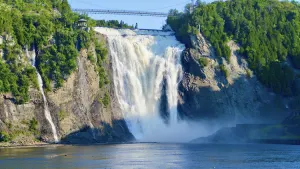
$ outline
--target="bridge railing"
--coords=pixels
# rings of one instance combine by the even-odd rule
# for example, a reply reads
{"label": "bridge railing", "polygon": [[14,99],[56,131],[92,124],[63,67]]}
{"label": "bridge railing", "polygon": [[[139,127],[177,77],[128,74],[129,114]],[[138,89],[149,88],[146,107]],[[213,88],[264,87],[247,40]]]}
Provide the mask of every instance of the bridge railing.
{"label": "bridge railing", "polygon": [[77,9],[71,9],[75,12],[81,13],[98,14],[109,14],[126,15],[132,15],[147,16],[164,17],[168,17],[168,13],[158,12],[151,12],[143,11],[125,10],[114,10],[96,9],[81,9],[75,8]]}

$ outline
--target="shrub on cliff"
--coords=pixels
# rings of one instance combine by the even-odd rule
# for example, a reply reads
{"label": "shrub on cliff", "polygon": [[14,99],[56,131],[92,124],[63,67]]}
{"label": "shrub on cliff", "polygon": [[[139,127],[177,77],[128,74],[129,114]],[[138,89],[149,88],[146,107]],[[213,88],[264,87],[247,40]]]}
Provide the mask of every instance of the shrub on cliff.
{"label": "shrub on cliff", "polygon": [[38,131],[38,122],[34,117],[31,121],[30,119],[28,126],[29,126],[29,131],[34,132],[32,133],[37,133]]}
{"label": "shrub on cliff", "polygon": [[109,80],[104,68],[103,69],[103,65],[106,61],[108,52],[108,50],[104,47],[105,46],[96,40],[94,41],[95,45],[95,50],[97,58],[97,64],[96,64],[99,77],[99,86],[101,89],[104,85],[109,83]]}
{"label": "shrub on cliff", "polygon": [[108,92],[106,92],[104,96],[103,101],[102,101],[104,106],[107,108],[108,104],[109,106],[110,101],[110,97]]}
{"label": "shrub on cliff", "polygon": [[225,66],[226,65],[222,65],[221,64],[220,69],[223,73],[226,78],[230,77],[229,76],[229,72]]}
{"label": "shrub on cliff", "polygon": [[10,136],[7,132],[3,131],[1,131],[0,134],[0,142],[7,142],[11,141],[11,137]]}
{"label": "shrub on cliff", "polygon": [[205,67],[209,64],[209,60],[208,59],[204,57],[200,57],[199,59],[199,63],[203,69]]}

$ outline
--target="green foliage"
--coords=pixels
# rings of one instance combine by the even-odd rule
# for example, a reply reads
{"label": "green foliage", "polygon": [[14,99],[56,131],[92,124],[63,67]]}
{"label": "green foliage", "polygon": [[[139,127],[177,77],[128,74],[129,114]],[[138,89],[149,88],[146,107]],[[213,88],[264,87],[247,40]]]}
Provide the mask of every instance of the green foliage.
{"label": "green foliage", "polygon": [[21,104],[26,103],[29,99],[28,92],[30,85],[38,89],[38,84],[36,71],[32,66],[24,64],[23,60],[27,60],[22,54],[25,49],[35,49],[37,56],[36,66],[44,82],[44,86],[48,91],[52,90],[52,83],[56,89],[61,87],[63,83],[76,68],[77,55],[79,55],[78,50],[89,47],[94,41],[96,50],[96,59],[89,52],[88,58],[91,62],[96,64],[96,68],[99,75],[99,87],[101,88],[110,82],[103,66],[106,62],[107,50],[104,45],[95,40],[95,33],[91,29],[90,33],[76,28],[76,22],[81,18],[88,20],[88,25],[93,26],[104,26],[118,28],[134,28],[122,22],[114,20],[110,21],[96,21],[92,20],[86,15],[80,15],[73,13],[67,0],[53,0],[49,1],[41,0],[0,0],[0,35],[4,37],[4,42],[0,47],[4,52],[3,59],[0,59],[0,93],[12,93],[16,103]]}
{"label": "green foliage", "polygon": [[186,13],[182,13],[172,10],[171,13],[176,13],[178,17],[169,16],[167,20],[168,23],[176,33],[178,39],[187,44],[188,34],[195,34],[194,30],[201,26],[201,33],[210,41],[214,48],[217,56],[224,56],[229,62],[231,50],[226,44],[228,40],[232,38],[241,46],[239,53],[247,57],[248,61],[250,67],[262,82],[269,87],[275,92],[285,95],[290,95],[294,94],[291,90],[294,78],[292,70],[283,65],[289,57],[294,67],[300,69],[300,7],[299,3],[295,1],[261,0],[232,0],[222,2],[218,1],[208,4],[200,3],[192,14]]}
{"label": "green foliage", "polygon": [[204,68],[205,67],[208,65],[209,61],[208,59],[204,57],[200,57],[199,60],[199,64],[202,65],[200,66]]}
{"label": "green foliage", "polygon": [[110,97],[108,92],[106,92],[102,101],[103,105],[107,108],[108,104],[109,106],[110,101]]}
{"label": "green foliage", "polygon": [[[33,67],[23,64],[20,58],[22,58],[22,50],[26,48],[33,49],[39,54],[36,66],[41,74],[46,88],[50,90],[50,84],[53,80],[56,87],[60,87],[63,81],[76,67],[76,58],[78,54],[75,45],[78,37],[83,47],[86,46],[88,40],[84,33],[78,32],[73,29],[74,22],[78,21],[79,15],[72,12],[67,0],[58,1],[56,0],[49,1],[41,0],[36,0],[32,1],[24,0],[13,1],[7,0],[0,0],[0,33],[5,39],[4,44],[0,45],[4,52],[3,59],[0,59],[0,93],[6,93],[10,92],[14,95],[16,103],[23,104],[29,100],[28,91],[30,85],[37,88],[38,86],[36,71]],[[55,12],[53,8],[57,8],[59,12]]]}
{"label": "green foliage", "polygon": [[[11,64],[8,64],[0,60],[0,93],[5,93],[10,92],[14,95],[16,99],[15,101],[20,104],[25,103],[29,99],[28,95],[28,91],[30,84],[30,83],[34,83],[36,81],[30,81],[31,78],[35,77],[35,75],[31,73],[30,68],[19,64],[13,59],[8,59],[9,60],[6,62],[11,62]],[[6,53],[4,57],[8,57],[9,53]],[[9,52],[11,51],[7,51],[5,52]]]}
{"label": "green foliage", "polygon": [[77,38],[79,46],[78,47],[79,49],[88,48],[90,44],[91,38],[90,39],[90,34],[88,32],[81,30],[80,30],[78,34],[78,38]]}
{"label": "green foliage", "polygon": [[20,60],[23,48],[35,49],[37,56],[36,66],[42,77],[46,89],[51,91],[51,85],[53,81],[55,88],[59,88],[68,77],[76,68],[76,59],[78,55],[77,49],[88,48],[92,40],[91,36],[88,32],[76,29],[74,24],[81,18],[87,19],[90,25],[97,25],[92,20],[85,15],[80,16],[72,11],[67,0],[53,0],[49,1],[41,0],[20,0],[16,1],[4,0],[0,0],[0,10],[1,14],[0,21],[0,34],[7,39],[11,36],[12,40],[7,40],[0,46],[4,51],[4,60],[0,59],[0,93],[6,93],[11,92],[16,99],[16,103],[23,104],[29,100],[28,91],[31,84],[34,87],[38,88],[37,76],[34,68],[30,66],[25,66]]}
{"label": "green foliage", "polygon": [[[32,131],[26,131],[23,129],[14,129],[9,132],[10,133],[4,132],[5,131],[0,132],[0,142],[10,142],[12,141],[17,137],[21,135],[26,136],[31,136],[33,132],[37,137],[40,134],[38,130]],[[28,124],[27,122],[26,124]]]}
{"label": "green foliage", "polygon": [[3,131],[1,131],[0,134],[0,142],[7,142],[11,141],[11,137],[10,136],[7,132]]}
{"label": "green foliage", "polygon": [[230,77],[229,76],[229,72],[225,66],[226,65],[222,65],[221,64],[220,69],[223,73],[226,78]]}
{"label": "green foliage", "polygon": [[167,18],[167,22],[176,33],[176,37],[181,41],[186,44],[190,44],[189,35],[190,34],[195,32],[193,31],[189,21],[190,21],[190,15],[188,14],[181,13],[176,10],[170,10],[169,14],[171,15]]}
{"label": "green foliage", "polygon": [[29,131],[34,132],[32,133],[38,134],[38,122],[34,117],[33,119],[29,121],[28,128],[29,126]]}
{"label": "green foliage", "polygon": [[122,21],[119,22],[118,20],[107,20],[109,21],[101,20],[97,20],[96,22],[96,26],[99,27],[103,27],[118,28],[128,29],[132,29],[135,27],[131,26],[130,26]]}
{"label": "green foliage", "polygon": [[104,45],[104,44],[99,43],[96,39],[95,42],[95,50],[97,58],[97,64],[96,64],[99,77],[99,87],[102,88],[105,84],[109,84],[109,80],[104,68],[103,65],[106,61],[108,52]]}
{"label": "green foliage", "polygon": [[292,95],[292,87],[294,80],[294,73],[292,69],[289,66],[285,65],[280,64],[282,63],[277,62],[273,62],[268,66],[263,67],[263,69],[261,73],[262,75],[259,76],[260,80],[266,85],[272,89],[277,93],[281,93],[284,95],[288,96]]}
{"label": "green foliage", "polygon": [[246,69],[246,72],[247,78],[251,78],[253,75],[252,76],[252,71],[250,69]]}
{"label": "green foliage", "polygon": [[89,51],[88,54],[88,61],[89,59],[92,63],[96,63],[96,61],[94,57],[92,52]]}
{"label": "green foliage", "polygon": [[64,80],[75,70],[76,66],[76,59],[78,55],[78,52],[75,47],[75,42],[76,42],[74,33],[70,31],[64,30],[59,30],[61,31],[57,31],[55,35],[56,43],[50,47],[46,48],[43,49],[43,54],[37,59],[38,69],[41,74],[42,78],[43,78],[45,87],[49,90],[51,90],[50,83],[52,81],[54,81],[57,88],[62,86]]}
{"label": "green foliage", "polygon": [[59,121],[60,121],[64,120],[66,116],[67,116],[65,111],[61,110],[62,111],[59,111],[58,115]]}

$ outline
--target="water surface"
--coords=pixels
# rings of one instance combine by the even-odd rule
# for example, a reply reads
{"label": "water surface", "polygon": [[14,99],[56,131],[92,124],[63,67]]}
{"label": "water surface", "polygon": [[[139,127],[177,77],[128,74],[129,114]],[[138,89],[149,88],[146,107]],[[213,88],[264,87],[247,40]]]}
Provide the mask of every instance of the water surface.
{"label": "water surface", "polygon": [[115,168],[119,169],[136,168],[154,168],[169,169],[178,168],[191,169],[195,168],[214,169],[248,169],[252,168],[259,169],[293,169],[300,168],[300,146],[278,145],[258,145],[254,144],[246,145],[228,145],[198,144],[150,144],[124,144],[108,145],[86,146],[67,146],[51,147],[29,148],[12,148],[0,149],[0,168],[26,168],[30,169],[53,168],[63,169],[104,168]]}

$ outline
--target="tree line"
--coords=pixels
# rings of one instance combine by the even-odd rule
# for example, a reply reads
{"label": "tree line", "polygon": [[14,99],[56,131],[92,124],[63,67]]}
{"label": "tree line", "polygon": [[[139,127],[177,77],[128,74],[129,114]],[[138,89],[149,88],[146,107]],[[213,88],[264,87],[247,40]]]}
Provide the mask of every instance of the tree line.
{"label": "tree line", "polygon": [[98,27],[102,27],[117,28],[128,29],[132,29],[134,28],[133,24],[132,26],[127,24],[123,21],[121,20],[122,21],[114,20],[107,20],[109,21],[103,20],[96,20],[95,26],[96,25]]}

